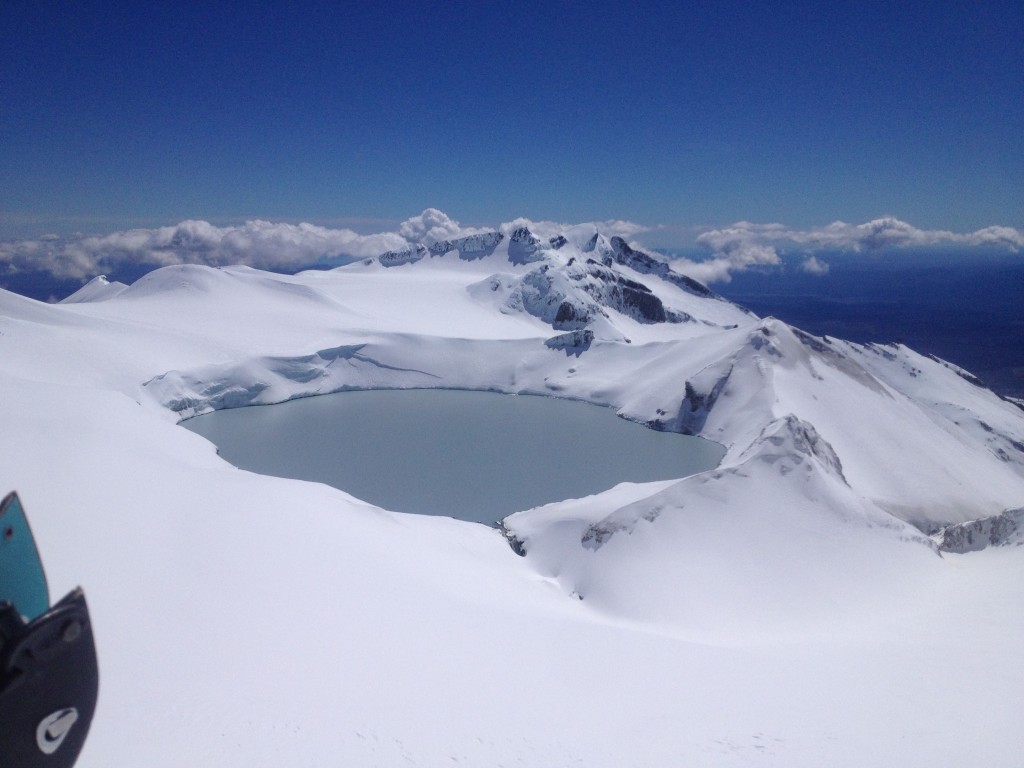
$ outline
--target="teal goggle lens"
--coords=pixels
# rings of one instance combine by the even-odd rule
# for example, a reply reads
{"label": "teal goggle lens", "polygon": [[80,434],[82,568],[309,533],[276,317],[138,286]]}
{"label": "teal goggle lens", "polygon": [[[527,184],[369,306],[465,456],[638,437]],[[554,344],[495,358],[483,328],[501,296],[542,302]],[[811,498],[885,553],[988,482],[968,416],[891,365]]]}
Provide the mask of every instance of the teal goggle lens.
{"label": "teal goggle lens", "polygon": [[45,613],[49,607],[48,588],[44,570],[26,517],[17,494],[12,491],[0,503],[0,601],[9,601],[21,615],[30,621]]}

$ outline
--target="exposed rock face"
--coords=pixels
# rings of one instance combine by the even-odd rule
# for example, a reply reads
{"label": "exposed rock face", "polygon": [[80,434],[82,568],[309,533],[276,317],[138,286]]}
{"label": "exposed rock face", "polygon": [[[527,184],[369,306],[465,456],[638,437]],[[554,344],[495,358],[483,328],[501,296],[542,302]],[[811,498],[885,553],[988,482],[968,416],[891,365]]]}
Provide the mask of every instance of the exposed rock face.
{"label": "exposed rock face", "polygon": [[732,370],[731,366],[722,377],[716,380],[707,391],[699,391],[691,381],[686,381],[684,387],[684,398],[679,410],[678,425],[678,431],[684,434],[695,435],[700,433],[704,426],[708,415],[727,383]]}
{"label": "exposed rock face", "polygon": [[423,245],[419,245],[414,248],[410,248],[402,251],[389,251],[379,256],[379,262],[386,267],[390,267],[417,262],[427,255],[427,250]]}
{"label": "exposed rock face", "polygon": [[519,227],[510,234],[509,241],[509,262],[519,265],[543,260],[543,245],[541,240],[535,236],[525,227]]}
{"label": "exposed rock face", "polygon": [[441,256],[452,251],[458,251],[460,258],[467,260],[474,260],[483,258],[491,254],[504,239],[504,235],[499,232],[485,232],[451,240],[439,241],[431,245],[429,249],[431,256]]}
{"label": "exposed rock face", "polygon": [[611,252],[604,257],[605,263],[609,265],[614,262],[629,267],[642,274],[653,274],[695,295],[708,298],[719,298],[716,294],[701,283],[693,279],[671,270],[669,264],[646,253],[632,248],[620,237],[612,237],[610,241]]}
{"label": "exposed rock face", "polygon": [[575,259],[562,266],[546,262],[520,279],[509,300],[510,308],[521,308],[549,323],[557,330],[575,330],[585,327],[598,318],[607,317],[606,309],[613,309],[644,324],[688,322],[692,319],[687,313],[669,309],[647,286],[626,277],[616,270],[588,258],[584,264]]}
{"label": "exposed rock face", "polygon": [[597,314],[603,314],[598,308],[596,312],[592,312],[592,307],[582,303],[575,303],[570,300],[564,300],[558,305],[558,309],[551,325],[556,329],[581,328],[593,320]]}
{"label": "exposed rock face", "polygon": [[942,530],[939,536],[939,549],[944,552],[963,553],[978,551],[991,546],[1024,546],[1024,507],[1005,511],[998,515],[949,526]]}
{"label": "exposed rock face", "polygon": [[391,267],[418,262],[428,255],[432,257],[440,257],[451,252],[458,252],[460,258],[467,260],[476,260],[490,255],[503,240],[505,236],[499,232],[488,232],[450,240],[439,241],[432,244],[428,248],[422,245],[411,246],[405,250],[385,252],[378,257],[378,261],[385,267]]}
{"label": "exposed rock face", "polygon": [[823,468],[832,473],[848,485],[844,475],[841,461],[830,443],[820,436],[812,424],[791,414],[766,426],[756,444],[759,458],[766,463],[773,464],[779,463],[783,474],[802,464],[805,459],[810,459]]}
{"label": "exposed rock face", "polygon": [[589,281],[581,280],[581,288],[601,303],[611,307],[643,323],[682,322],[681,313],[669,313],[661,301],[647,286],[627,278],[616,272],[588,259],[586,265],[586,274],[595,279]]}
{"label": "exposed rock face", "polygon": [[631,534],[640,521],[653,522],[659,517],[663,509],[657,506],[648,509],[640,510],[629,510],[625,512],[620,510],[601,521],[592,525],[585,530],[580,540],[581,545],[586,549],[597,551],[617,533]]}
{"label": "exposed rock face", "polygon": [[[524,225],[508,233],[507,260],[514,266],[537,265],[531,272],[517,278],[509,290],[507,309],[524,310],[550,324],[557,330],[573,331],[586,327],[595,321],[609,317],[607,310],[612,309],[644,324],[692,322],[693,318],[686,312],[670,308],[646,285],[623,274],[619,266],[625,266],[641,274],[660,278],[692,294],[706,298],[721,299],[698,282],[671,270],[668,263],[629,246],[622,238],[616,237],[606,240],[596,233],[586,242],[578,246],[578,252],[588,256],[565,258],[556,254],[570,241],[561,235],[545,241],[535,235]],[[389,251],[378,258],[386,268],[413,263],[427,257],[441,257],[454,252],[462,260],[479,260],[493,254],[507,237],[500,232],[487,232],[434,243],[428,247],[417,245],[401,251]]]}
{"label": "exposed rock face", "polygon": [[589,348],[594,341],[595,335],[593,331],[589,329],[579,329],[550,338],[545,341],[545,345],[552,349],[563,350],[570,354],[574,354],[578,356]]}
{"label": "exposed rock face", "polygon": [[527,554],[525,543],[511,530],[507,527],[504,520],[498,522],[498,528],[509,544],[514,553],[524,558]]}

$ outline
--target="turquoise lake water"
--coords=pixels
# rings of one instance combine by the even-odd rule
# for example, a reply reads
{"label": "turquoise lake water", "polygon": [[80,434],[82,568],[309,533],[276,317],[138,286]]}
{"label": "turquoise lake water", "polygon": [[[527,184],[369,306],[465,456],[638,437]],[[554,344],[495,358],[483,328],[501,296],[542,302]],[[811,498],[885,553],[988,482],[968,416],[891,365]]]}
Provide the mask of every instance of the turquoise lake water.
{"label": "turquoise lake water", "polygon": [[640,482],[680,478],[716,467],[725,452],[722,446],[699,438],[655,431],[617,417],[611,409],[556,398],[451,390],[380,390],[347,392],[299,399],[276,405],[223,410],[188,420],[182,424],[217,445],[222,457],[241,468],[270,475],[323,482],[386,509],[492,523],[513,512],[556,501],[592,495],[625,481]]}

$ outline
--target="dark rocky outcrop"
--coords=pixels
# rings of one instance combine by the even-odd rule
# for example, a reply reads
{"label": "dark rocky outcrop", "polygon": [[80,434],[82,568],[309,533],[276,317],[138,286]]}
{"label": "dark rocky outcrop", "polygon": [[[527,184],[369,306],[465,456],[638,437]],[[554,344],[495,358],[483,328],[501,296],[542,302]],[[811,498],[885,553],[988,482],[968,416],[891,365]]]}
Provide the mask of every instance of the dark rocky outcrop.
{"label": "dark rocky outcrop", "polygon": [[562,350],[569,354],[574,354],[578,356],[590,348],[595,338],[594,332],[589,329],[579,329],[552,337],[546,340],[545,344],[549,349]]}
{"label": "dark rocky outcrop", "polygon": [[960,554],[980,550],[994,546],[1024,546],[1024,507],[1005,511],[999,515],[948,526],[942,530],[938,536],[938,544],[940,551]]}
{"label": "dark rocky outcrop", "polygon": [[661,300],[646,285],[630,279],[592,259],[586,261],[586,274],[595,279],[593,283],[581,282],[583,289],[600,303],[615,309],[643,323],[681,322],[690,317],[684,313],[676,313],[668,311]]}
{"label": "dark rocky outcrop", "polygon": [[427,249],[421,245],[417,245],[406,250],[398,251],[387,251],[379,256],[379,260],[380,264],[386,267],[392,267],[416,262],[427,256]]}
{"label": "dark rocky outcrop", "polygon": [[452,240],[439,241],[431,245],[429,249],[431,256],[441,256],[453,251],[458,251],[460,258],[468,261],[480,259],[492,254],[497,247],[504,239],[504,235],[499,232],[487,232],[478,234],[470,235]]}
{"label": "dark rocky outcrop", "polygon": [[676,429],[683,434],[695,435],[700,434],[712,408],[726,386],[732,371],[731,366],[713,385],[709,390],[699,391],[690,381],[686,381],[684,387],[684,398],[680,406]]}
{"label": "dark rocky outcrop", "polygon": [[611,237],[610,244],[612,249],[610,254],[605,257],[607,266],[614,262],[629,267],[642,274],[653,274],[695,295],[706,298],[721,298],[700,282],[672,270],[668,263],[642,251],[631,248],[621,237]]}
{"label": "dark rocky outcrop", "polygon": [[520,265],[538,261],[544,259],[542,241],[531,233],[527,227],[518,227],[509,234],[509,261],[516,265]]}

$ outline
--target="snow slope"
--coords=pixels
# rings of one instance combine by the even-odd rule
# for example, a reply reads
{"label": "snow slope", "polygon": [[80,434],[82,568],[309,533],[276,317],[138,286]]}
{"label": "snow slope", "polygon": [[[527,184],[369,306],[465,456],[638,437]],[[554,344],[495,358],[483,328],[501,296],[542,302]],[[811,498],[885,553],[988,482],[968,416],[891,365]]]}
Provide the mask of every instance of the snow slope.
{"label": "snow slope", "polygon": [[105,275],[99,275],[91,280],[74,293],[60,302],[65,304],[101,301],[111,299],[129,287],[117,281],[110,282]]}
{"label": "snow slope", "polygon": [[[168,267],[123,288],[101,282],[54,307],[0,291],[0,481],[19,491],[30,515],[56,595],[82,582],[94,613],[102,673],[100,708],[80,765],[588,765],[1018,765],[1022,750],[1024,549],[1014,546],[943,555],[928,534],[1024,505],[1024,411],[972,383],[956,368],[905,349],[814,338],[773,319],[759,319],[623,243],[584,225],[545,241],[522,229],[418,247],[329,271],[282,276],[245,268]],[[267,403],[343,388],[445,387],[556,395],[613,406],[629,419],[708,437],[728,447],[720,468],[682,481],[620,485],[604,493],[516,513],[500,531],[468,523],[388,512],[321,485],[253,475],[223,463],[212,445],[175,425],[179,418],[214,408]]]}

